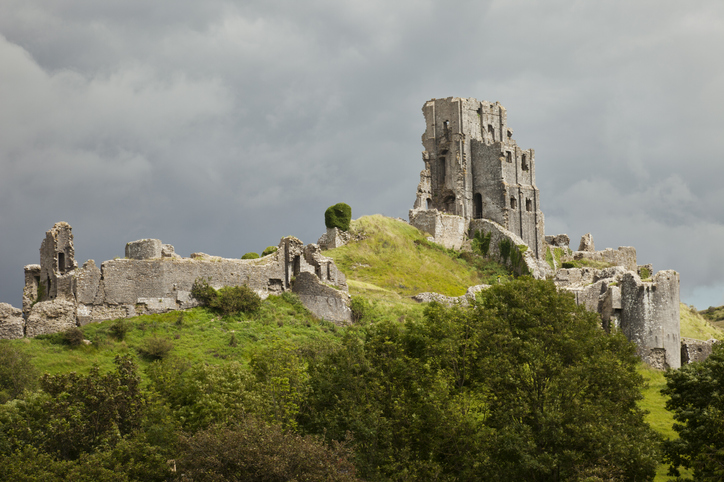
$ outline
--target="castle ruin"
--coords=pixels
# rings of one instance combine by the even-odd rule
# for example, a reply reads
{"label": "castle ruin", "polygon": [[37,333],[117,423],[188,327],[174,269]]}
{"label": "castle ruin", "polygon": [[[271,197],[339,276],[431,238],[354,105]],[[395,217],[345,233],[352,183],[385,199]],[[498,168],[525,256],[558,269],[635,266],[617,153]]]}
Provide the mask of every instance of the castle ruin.
{"label": "castle ruin", "polygon": [[[459,249],[469,245],[474,236],[479,236],[485,255],[506,265],[516,273],[530,275],[539,279],[553,279],[558,288],[572,292],[578,304],[600,314],[604,329],[619,329],[637,345],[639,356],[652,366],[678,368],[681,364],[681,345],[679,321],[679,275],[674,271],[662,271],[654,275],[651,265],[637,266],[636,251],[632,246],[596,251],[591,234],[583,236],[577,252],[570,251],[568,235],[545,236],[539,193],[535,180],[535,153],[533,149],[522,149],[517,145],[507,124],[507,110],[500,104],[468,98],[449,97],[427,101],[422,108],[426,124],[422,139],[424,168],[421,173],[414,204],[409,213],[410,224],[430,235],[429,239],[448,248]],[[564,261],[572,264],[599,263],[610,268],[562,267]]]}
{"label": "castle ruin", "polygon": [[288,291],[296,293],[304,305],[318,317],[341,324],[352,321],[346,279],[331,259],[322,255],[316,244],[305,245],[294,237],[282,237],[276,252],[260,258],[247,260],[223,258],[195,252],[187,259],[176,254],[173,247],[156,239],[143,239],[125,244],[125,257],[102,262],[99,268],[92,259],[79,268],[75,258],[72,229],[68,223],[58,222],[48,231],[40,247],[40,264],[26,265],[22,312],[6,304],[0,305],[0,338],[21,338],[62,331],[89,323],[150,313],[158,313],[195,307],[199,302],[190,294],[194,280],[205,279],[214,287],[246,285],[263,298]]}

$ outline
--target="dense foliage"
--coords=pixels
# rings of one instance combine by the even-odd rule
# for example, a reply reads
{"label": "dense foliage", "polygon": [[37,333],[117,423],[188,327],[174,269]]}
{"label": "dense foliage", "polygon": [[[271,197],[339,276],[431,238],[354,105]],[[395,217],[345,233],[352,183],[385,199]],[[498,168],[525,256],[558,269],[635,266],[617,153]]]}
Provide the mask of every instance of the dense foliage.
{"label": "dense foliage", "polygon": [[[18,380],[0,410],[0,480],[229,480],[439,480],[518,480],[545,481],[650,480],[659,459],[659,440],[647,426],[636,404],[642,383],[632,345],[620,334],[608,335],[599,328],[596,316],[576,306],[570,295],[558,293],[552,283],[520,278],[483,291],[472,308],[447,308],[434,303],[401,316],[381,302],[354,296],[355,325],[345,329],[312,318],[291,292],[260,302],[256,314],[219,318],[217,312],[199,308],[185,315],[171,314],[80,328],[93,345],[67,346],[59,335],[57,344],[71,359],[84,352],[99,352],[104,344],[129,348],[106,373],[95,367],[85,375],[74,373],[43,376],[36,392],[31,381]],[[193,328],[205,337],[206,362],[192,362],[189,333]],[[152,339],[172,340],[175,347],[153,361],[147,351]],[[222,295],[201,280],[195,287],[197,299]],[[3,359],[29,364],[13,343],[5,355]]]}
{"label": "dense foliage", "polygon": [[646,480],[652,477],[658,462],[657,437],[643,421],[643,414],[636,406],[642,381],[635,369],[637,362],[632,345],[621,335],[607,335],[599,328],[596,316],[576,306],[569,295],[558,293],[552,283],[523,279],[497,286],[483,293],[476,307],[466,310],[430,305],[423,323],[382,322],[348,334],[341,349],[310,365],[311,394],[308,410],[302,414],[302,427],[336,440],[349,431],[354,435],[358,469],[363,477],[373,480]]}
{"label": "dense foliage", "polygon": [[348,204],[342,203],[338,203],[328,208],[325,212],[325,224],[327,228],[337,228],[343,231],[348,231],[351,220],[351,208]]}
{"label": "dense foliage", "polygon": [[218,290],[209,285],[208,281],[200,277],[194,282],[191,293],[201,304],[225,316],[241,313],[252,313],[258,310],[261,306],[263,300],[252,289],[245,285],[235,286],[225,286]]}
{"label": "dense foliage", "polygon": [[277,250],[278,252],[278,246],[268,246],[268,247],[264,249],[261,255],[262,257],[265,256],[275,253]]}
{"label": "dense foliage", "polygon": [[258,253],[254,252],[249,252],[242,255],[241,259],[245,260],[250,259],[256,259],[260,257]]}
{"label": "dense foliage", "polygon": [[680,370],[666,372],[667,386],[662,392],[670,397],[665,407],[674,413],[674,429],[679,433],[679,438],[665,443],[666,458],[671,462],[671,471],[673,475],[679,475],[679,467],[683,467],[693,469],[694,481],[724,481],[724,345],[716,344],[712,353],[705,361],[685,365]]}

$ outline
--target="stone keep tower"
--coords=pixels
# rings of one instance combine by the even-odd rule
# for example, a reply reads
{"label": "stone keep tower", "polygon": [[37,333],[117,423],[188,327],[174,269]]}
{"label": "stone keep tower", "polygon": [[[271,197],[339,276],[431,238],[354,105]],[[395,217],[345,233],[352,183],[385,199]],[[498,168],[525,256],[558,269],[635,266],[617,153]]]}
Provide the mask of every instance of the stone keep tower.
{"label": "stone keep tower", "polygon": [[433,99],[425,103],[422,110],[426,121],[426,130],[422,137],[424,166],[413,211],[436,209],[440,212],[461,216],[467,224],[476,219],[488,219],[496,222],[523,239],[537,259],[543,257],[544,219],[540,209],[539,192],[535,184],[535,162],[533,149],[522,150],[512,138],[512,129],[508,128],[506,109],[498,103],[482,102],[472,98],[449,97],[445,99]]}

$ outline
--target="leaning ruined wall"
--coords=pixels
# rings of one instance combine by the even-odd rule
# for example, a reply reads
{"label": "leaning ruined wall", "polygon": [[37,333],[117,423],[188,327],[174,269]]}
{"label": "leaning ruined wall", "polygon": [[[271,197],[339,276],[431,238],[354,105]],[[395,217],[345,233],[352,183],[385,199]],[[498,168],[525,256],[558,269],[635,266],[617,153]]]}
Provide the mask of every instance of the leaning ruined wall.
{"label": "leaning ruined wall", "polygon": [[[471,221],[469,235],[471,239],[477,231],[481,231],[486,235],[490,236],[489,250],[487,256],[498,261],[511,269],[518,274],[528,274],[537,279],[544,279],[547,275],[552,274],[546,263],[536,258],[534,254],[520,237],[495,222],[485,219],[477,219]],[[516,264],[514,256],[509,255],[504,258],[503,247],[504,243],[509,243],[511,251],[514,250],[522,254],[520,263]]]}
{"label": "leaning ruined wall", "polygon": [[679,275],[674,270],[656,272],[651,282],[644,282],[633,272],[626,273],[621,280],[622,308],[620,318],[620,326],[623,333],[638,346],[640,356],[646,361],[660,349],[665,349],[666,365],[671,368],[679,368],[681,364],[679,296]]}
{"label": "leaning ruined wall", "polygon": [[706,341],[688,338],[681,338],[681,363],[685,364],[704,361],[713,353],[713,347],[718,341],[714,339],[710,339]]}

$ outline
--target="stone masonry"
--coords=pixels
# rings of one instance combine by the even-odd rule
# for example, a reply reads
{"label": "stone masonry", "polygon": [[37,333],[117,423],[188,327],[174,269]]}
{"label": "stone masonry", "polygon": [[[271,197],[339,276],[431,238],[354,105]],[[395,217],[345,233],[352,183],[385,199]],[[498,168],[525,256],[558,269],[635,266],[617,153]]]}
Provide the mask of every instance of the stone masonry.
{"label": "stone masonry", "polygon": [[[522,150],[512,138],[512,130],[507,125],[507,111],[501,104],[467,98],[450,97],[445,99],[433,99],[425,103],[422,110],[426,121],[426,130],[422,137],[424,169],[421,173],[415,204],[410,212],[410,223],[424,230],[431,227],[429,211],[461,216],[466,224],[475,219],[490,219],[521,238],[536,258],[543,258],[544,220],[540,207],[539,192],[535,184],[535,167],[534,150]],[[436,230],[428,231],[436,239],[440,236]],[[467,225],[460,230],[464,237],[467,233]],[[440,226],[447,228],[448,224],[443,222]],[[452,244],[445,239],[443,245]]]}
{"label": "stone masonry", "polygon": [[73,238],[71,226],[61,221],[47,232],[40,249],[40,265],[25,266],[25,282],[22,311],[0,304],[0,338],[34,337],[40,334],[63,331],[73,326],[106,320],[194,307],[199,303],[190,294],[195,279],[204,278],[214,287],[247,285],[263,298],[290,290],[298,293],[304,304],[318,317],[342,324],[351,322],[348,290],[345,277],[337,268],[332,259],[322,255],[316,244],[305,245],[294,237],[282,238],[277,251],[261,258],[248,260],[228,259],[196,252],[186,259],[175,253],[172,246],[155,239],[144,239],[128,243],[125,248],[126,257],[102,262],[99,268],[92,259],[79,268],[74,258]]}
{"label": "stone masonry", "polygon": [[[414,205],[409,214],[410,224],[430,235],[433,241],[452,249],[463,249],[477,233],[484,241],[484,255],[505,264],[517,275],[527,274],[539,279],[553,278],[557,286],[574,294],[577,303],[600,314],[604,329],[619,329],[638,346],[639,355],[652,366],[678,368],[681,363],[679,319],[679,274],[673,271],[662,271],[654,275],[651,265],[637,266],[636,251],[632,246],[596,251],[593,236],[589,233],[582,237],[578,251],[570,252],[568,235],[544,236],[544,216],[540,208],[539,192],[535,182],[535,152],[518,147],[507,124],[507,111],[500,104],[468,98],[449,97],[427,101],[423,107],[426,126],[422,139],[424,168],[421,173]],[[607,269],[579,268],[561,269],[561,261],[609,265]],[[420,294],[417,300],[439,299],[440,294]]]}

